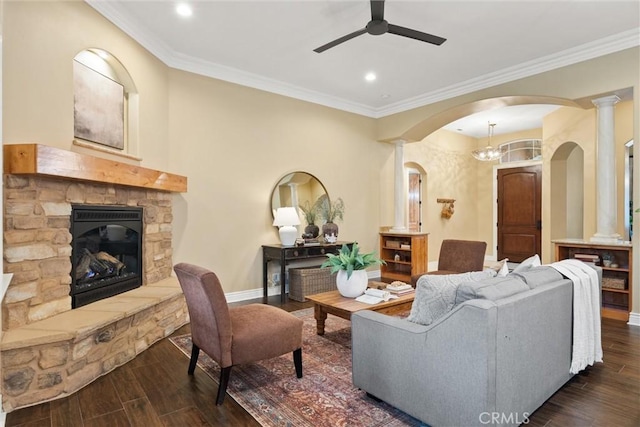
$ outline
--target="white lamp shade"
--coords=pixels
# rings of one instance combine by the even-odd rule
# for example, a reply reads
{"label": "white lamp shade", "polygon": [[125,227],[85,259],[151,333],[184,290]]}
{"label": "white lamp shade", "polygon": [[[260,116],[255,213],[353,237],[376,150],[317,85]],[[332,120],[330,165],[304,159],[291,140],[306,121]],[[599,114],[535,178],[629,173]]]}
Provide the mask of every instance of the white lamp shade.
{"label": "white lamp shade", "polygon": [[277,209],[274,220],[273,226],[294,226],[300,224],[300,220],[297,212],[295,208],[291,207],[282,207]]}
{"label": "white lamp shade", "polygon": [[274,220],[273,225],[279,227],[279,232],[281,244],[286,246],[290,246],[294,245],[298,234],[298,229],[294,226],[300,224],[300,220],[296,209],[292,207],[283,207],[277,209]]}

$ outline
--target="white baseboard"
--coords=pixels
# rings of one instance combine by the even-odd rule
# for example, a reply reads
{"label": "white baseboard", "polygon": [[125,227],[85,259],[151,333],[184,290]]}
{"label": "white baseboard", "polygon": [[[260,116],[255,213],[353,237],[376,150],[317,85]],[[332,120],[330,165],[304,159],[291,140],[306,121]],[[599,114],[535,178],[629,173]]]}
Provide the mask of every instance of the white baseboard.
{"label": "white baseboard", "polygon": [[[263,288],[258,288],[249,290],[227,293],[224,294],[228,302],[237,302],[261,298],[263,297]],[[268,296],[280,295],[280,284],[268,288]],[[375,270],[371,271],[367,271],[367,277],[370,279],[375,279],[380,278],[381,273],[380,270]]]}
{"label": "white baseboard", "polygon": [[640,313],[637,313],[631,312],[629,316],[629,319],[628,324],[634,326],[640,326]]}

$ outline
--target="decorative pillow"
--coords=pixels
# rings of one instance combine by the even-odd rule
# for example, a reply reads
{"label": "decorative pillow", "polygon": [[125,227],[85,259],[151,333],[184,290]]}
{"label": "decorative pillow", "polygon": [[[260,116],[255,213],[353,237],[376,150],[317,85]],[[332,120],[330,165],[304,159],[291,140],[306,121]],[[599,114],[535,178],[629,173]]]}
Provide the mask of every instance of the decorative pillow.
{"label": "decorative pillow", "polygon": [[516,267],[514,269],[511,273],[517,273],[528,270],[532,267],[537,267],[541,265],[541,263],[540,258],[538,254],[534,254],[536,255],[530,257],[526,259],[522,262]]}
{"label": "decorative pillow", "polygon": [[508,275],[509,274],[509,270],[507,262],[509,258],[505,258],[502,262],[502,266],[498,272],[497,271],[497,276],[500,277],[504,277]]}
{"label": "decorative pillow", "polygon": [[407,319],[412,322],[421,324],[428,325],[451,310],[454,306],[458,284],[465,282],[490,278],[495,276],[496,272],[492,270],[485,271],[471,272],[447,275],[424,275],[419,278],[416,285],[416,291],[410,314]]}
{"label": "decorative pillow", "polygon": [[465,301],[475,299],[484,299],[494,301],[522,292],[530,290],[529,286],[521,279],[514,275],[510,275],[506,277],[496,277],[474,282],[466,282],[459,285],[456,292],[455,305],[460,304]]}
{"label": "decorative pillow", "polygon": [[534,289],[540,285],[563,279],[563,277],[555,268],[548,266],[541,266],[537,267],[532,267],[525,271],[511,273],[510,276],[514,276],[519,278],[525,282],[529,287],[530,289]]}
{"label": "decorative pillow", "polygon": [[496,271],[497,272],[497,276],[503,277],[509,274],[508,263],[507,265],[508,259],[509,258],[505,258],[501,260],[488,265],[488,269],[492,269]]}

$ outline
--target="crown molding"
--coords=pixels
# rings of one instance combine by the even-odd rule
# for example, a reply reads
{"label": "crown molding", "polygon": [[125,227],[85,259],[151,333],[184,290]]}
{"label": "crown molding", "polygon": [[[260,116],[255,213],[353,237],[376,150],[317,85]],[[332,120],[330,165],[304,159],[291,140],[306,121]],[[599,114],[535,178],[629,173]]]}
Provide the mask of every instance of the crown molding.
{"label": "crown molding", "polygon": [[277,80],[268,78],[234,68],[224,66],[200,59],[181,54],[176,54],[169,60],[164,63],[173,68],[198,74],[241,85],[321,105],[369,117],[376,117],[375,110],[368,106],[303,88]]}
{"label": "crown molding", "polygon": [[604,38],[511,67],[481,76],[430,92],[396,102],[380,109],[307,89],[284,82],[189,56],[176,52],[144,30],[132,23],[115,3],[96,0],[84,0],[93,8],[149,51],[169,67],[202,75],[245,86],[373,118],[380,118],[476,91],[566,66],[640,45],[640,27]]}
{"label": "crown molding", "polygon": [[598,57],[635,47],[640,45],[640,27],[575,47],[491,73],[476,77],[472,79],[431,92],[401,101],[376,110],[378,118],[416,108],[436,102],[517,80]]}

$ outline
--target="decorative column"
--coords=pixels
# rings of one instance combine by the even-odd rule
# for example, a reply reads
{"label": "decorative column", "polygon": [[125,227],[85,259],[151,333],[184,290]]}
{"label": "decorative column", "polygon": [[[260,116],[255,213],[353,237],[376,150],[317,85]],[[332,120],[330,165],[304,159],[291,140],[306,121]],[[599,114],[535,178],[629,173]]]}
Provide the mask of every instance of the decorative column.
{"label": "decorative column", "polygon": [[592,100],[597,109],[597,147],[596,151],[597,167],[597,232],[591,239],[592,242],[608,243],[618,243],[622,238],[617,232],[617,197],[614,129],[614,105],[621,100],[617,96],[613,95]]}
{"label": "decorative column", "polygon": [[392,231],[406,231],[405,220],[405,196],[404,163],[404,156],[403,151],[405,140],[397,140],[394,142],[395,146],[394,193],[394,226],[392,227]]}
{"label": "decorative column", "polygon": [[[298,183],[293,182],[288,184],[290,191],[292,207],[294,207],[296,211],[296,212],[299,216],[300,214],[298,195]],[[299,226],[295,226],[295,227],[298,231],[298,236],[300,233]]]}

